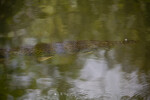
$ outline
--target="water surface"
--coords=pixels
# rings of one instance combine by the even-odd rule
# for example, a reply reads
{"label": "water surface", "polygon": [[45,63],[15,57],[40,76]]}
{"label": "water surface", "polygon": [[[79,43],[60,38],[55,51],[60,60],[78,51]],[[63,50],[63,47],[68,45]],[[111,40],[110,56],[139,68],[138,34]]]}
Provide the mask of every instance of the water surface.
{"label": "water surface", "polygon": [[[131,1],[123,0],[12,0],[14,1],[6,0],[0,0],[0,49],[5,48],[5,52],[0,52],[0,99],[3,100],[150,100],[150,61],[150,33],[149,17],[150,15],[149,0],[129,0]],[[30,48],[35,47],[40,44],[52,44],[55,49],[55,53],[49,54],[48,53],[31,55],[26,55],[25,53],[13,50],[14,54],[9,54],[8,51],[17,48],[21,51],[23,47]],[[85,45],[85,41],[91,41],[89,40],[104,41],[124,41],[133,40],[137,41],[136,43],[124,45],[124,44],[113,46],[103,46],[93,50],[86,46]],[[86,47],[83,51],[78,51],[73,41],[82,41],[81,44]],[[66,48],[74,48],[64,52],[64,44],[67,43]],[[45,48],[50,49],[50,47],[46,45],[41,45],[40,48]],[[90,43],[91,48],[95,46]]]}

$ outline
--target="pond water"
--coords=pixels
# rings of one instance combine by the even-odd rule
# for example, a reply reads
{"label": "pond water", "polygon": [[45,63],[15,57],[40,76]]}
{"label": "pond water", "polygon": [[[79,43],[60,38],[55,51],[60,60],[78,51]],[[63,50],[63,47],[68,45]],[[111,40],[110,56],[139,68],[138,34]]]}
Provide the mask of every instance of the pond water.
{"label": "pond water", "polygon": [[150,100],[150,33],[150,23],[149,25],[150,11],[150,0],[70,0],[6,0],[1,0],[0,3],[0,100]]}

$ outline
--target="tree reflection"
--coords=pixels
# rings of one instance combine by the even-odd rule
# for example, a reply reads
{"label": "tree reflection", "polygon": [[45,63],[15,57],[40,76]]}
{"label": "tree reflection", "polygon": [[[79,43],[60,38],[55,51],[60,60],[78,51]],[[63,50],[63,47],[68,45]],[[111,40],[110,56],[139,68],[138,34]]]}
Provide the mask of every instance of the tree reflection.
{"label": "tree reflection", "polygon": [[[14,0],[13,1],[7,0],[0,0],[0,95],[0,99],[5,100],[7,97],[11,99],[32,99],[47,98],[47,95],[52,96],[55,100],[60,99],[93,99],[128,100],[136,99],[143,100],[149,99],[149,71],[150,47],[149,43],[150,37],[149,33],[150,29],[149,24],[149,11],[150,9],[148,0],[129,0],[131,1],[123,0],[64,0]],[[137,40],[138,42],[132,45],[124,45],[113,46],[110,48],[98,48],[92,53],[84,49],[96,47],[97,41],[101,41],[105,40],[110,41],[121,41],[125,39],[130,40]],[[22,47],[26,47],[30,54],[27,56],[23,55],[9,55],[6,51],[1,49],[2,48],[13,49],[11,48],[18,47],[21,52]],[[39,57],[52,56],[50,59],[42,62],[35,60]],[[87,42],[91,40],[97,40],[93,43]],[[33,52],[27,47],[33,47]],[[77,52],[82,50],[84,52]],[[105,43],[100,45],[106,45]],[[39,97],[35,96],[39,95]]]}

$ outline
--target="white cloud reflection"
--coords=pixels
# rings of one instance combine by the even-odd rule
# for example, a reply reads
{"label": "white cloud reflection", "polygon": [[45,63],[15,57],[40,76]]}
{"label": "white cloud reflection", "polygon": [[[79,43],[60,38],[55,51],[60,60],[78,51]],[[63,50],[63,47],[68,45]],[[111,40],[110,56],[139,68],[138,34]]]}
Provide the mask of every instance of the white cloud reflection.
{"label": "white cloud reflection", "polygon": [[[133,96],[136,92],[137,91],[141,89],[142,87],[138,82],[137,75],[136,71],[129,74],[122,71],[121,68],[122,66],[118,64],[119,65],[116,65],[110,69],[108,65],[107,66],[107,61],[104,59],[98,60],[88,58],[90,59],[87,59],[85,64],[83,68],[80,72],[80,77],[76,80],[74,80],[74,87],[69,91],[72,92],[76,97],[80,97],[80,99],[84,99],[86,98],[90,99],[103,98],[103,100],[121,100],[119,99],[123,96]],[[84,96],[79,96],[81,95],[85,95]]]}

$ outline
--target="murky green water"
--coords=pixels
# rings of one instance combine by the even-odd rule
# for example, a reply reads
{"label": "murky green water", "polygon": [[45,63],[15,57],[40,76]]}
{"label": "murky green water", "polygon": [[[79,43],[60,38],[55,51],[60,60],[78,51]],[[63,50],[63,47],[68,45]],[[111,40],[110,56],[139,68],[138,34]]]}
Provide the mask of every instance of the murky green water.
{"label": "murky green water", "polygon": [[[150,23],[149,25],[150,11],[150,0],[12,0],[1,0],[0,3],[0,100],[150,100],[150,33]],[[131,44],[116,44],[112,47],[106,43],[100,46],[95,49],[95,45],[89,40],[104,41],[121,41],[128,42],[128,40],[134,40],[138,42]],[[37,50],[31,54],[32,49]],[[64,51],[66,47],[68,51]],[[13,48],[18,48],[17,50]]]}

